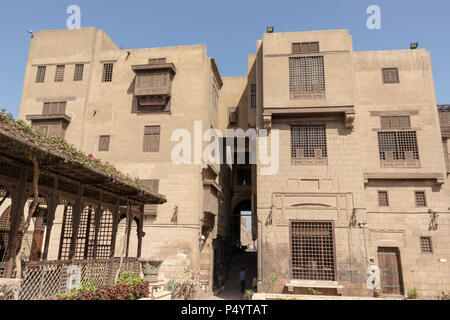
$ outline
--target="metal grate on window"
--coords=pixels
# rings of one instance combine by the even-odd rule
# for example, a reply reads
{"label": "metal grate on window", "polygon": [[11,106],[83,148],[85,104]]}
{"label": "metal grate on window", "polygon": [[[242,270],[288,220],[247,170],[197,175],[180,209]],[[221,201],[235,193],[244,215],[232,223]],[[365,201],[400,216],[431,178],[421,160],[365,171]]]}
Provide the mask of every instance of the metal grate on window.
{"label": "metal grate on window", "polygon": [[55,78],[55,82],[63,82],[64,80],[65,65],[58,65],[56,68]]}
{"label": "metal grate on window", "polygon": [[396,68],[384,68],[382,69],[383,79],[383,83],[387,84],[398,83],[399,83],[398,69]]}
{"label": "metal grate on window", "polygon": [[251,84],[251,108],[256,108],[257,104],[257,89],[256,84]]}
{"label": "metal grate on window", "polygon": [[378,194],[378,204],[379,206],[383,206],[385,207],[389,206],[388,196],[388,192],[386,191],[379,191]]}
{"label": "metal grate on window", "polygon": [[84,68],[84,64],[76,64],[75,66],[74,77],[74,81],[82,81],[83,79]]}
{"label": "metal grate on window", "polygon": [[105,82],[112,82],[113,68],[113,63],[105,63],[104,66],[103,70],[103,74],[102,81]]}
{"label": "metal grate on window", "polygon": [[334,238],[333,226],[332,222],[312,221],[291,221],[290,229],[291,237],[291,256],[292,276],[294,279],[311,280],[322,280],[335,281]]}
{"label": "metal grate on window", "polygon": [[433,252],[432,248],[431,237],[420,237],[420,241],[421,251],[423,253],[431,253]]}
{"label": "metal grate on window", "polygon": [[290,92],[321,92],[325,91],[324,61],[323,56],[313,56],[309,57],[289,57],[289,70]]}
{"label": "metal grate on window", "polygon": [[46,67],[47,66],[39,66],[38,65],[36,74],[36,78],[35,82],[38,83],[43,83],[45,81]]}
{"label": "metal grate on window", "polygon": [[424,191],[416,191],[415,194],[415,198],[416,206],[419,207],[426,207],[427,205],[425,193]]}
{"label": "metal grate on window", "polygon": [[327,150],[326,125],[314,124],[312,125],[291,125],[291,157],[294,158],[327,158]]}
{"label": "metal grate on window", "polygon": [[416,131],[384,131],[378,133],[379,152],[380,160],[419,160],[419,155],[417,142]]}

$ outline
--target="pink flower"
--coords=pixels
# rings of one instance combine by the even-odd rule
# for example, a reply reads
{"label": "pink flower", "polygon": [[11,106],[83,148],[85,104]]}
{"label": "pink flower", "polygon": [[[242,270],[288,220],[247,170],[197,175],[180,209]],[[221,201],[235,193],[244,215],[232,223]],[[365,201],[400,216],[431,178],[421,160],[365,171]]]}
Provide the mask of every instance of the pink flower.
{"label": "pink flower", "polygon": [[91,159],[94,159],[94,156],[91,154],[90,154],[87,156]]}

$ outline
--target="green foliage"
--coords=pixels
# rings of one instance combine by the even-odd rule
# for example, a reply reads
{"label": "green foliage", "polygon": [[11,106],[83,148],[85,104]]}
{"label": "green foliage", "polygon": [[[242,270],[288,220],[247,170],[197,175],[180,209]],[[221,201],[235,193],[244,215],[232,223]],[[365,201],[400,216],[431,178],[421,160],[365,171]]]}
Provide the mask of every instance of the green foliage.
{"label": "green foliage", "polygon": [[180,283],[174,279],[170,279],[167,283],[164,288],[166,291],[170,291],[172,296],[175,297],[180,286]]}
{"label": "green foliage", "polygon": [[322,292],[314,288],[308,288],[309,292],[313,295],[321,295],[322,293]]}
{"label": "green foliage", "polygon": [[0,128],[19,138],[26,140],[38,147],[42,147],[48,149],[62,157],[70,161],[72,161],[92,170],[96,170],[101,172],[110,178],[115,180],[119,180],[129,184],[143,191],[157,193],[149,187],[140,182],[138,178],[134,178],[127,174],[121,172],[108,162],[105,162],[99,159],[94,158],[92,154],[87,155],[87,154],[79,150],[74,146],[68,143],[63,139],[59,137],[51,137],[42,132],[43,131],[33,129],[29,124],[21,120],[15,121],[12,114],[7,112],[3,107],[0,111]]}
{"label": "green foliage", "polygon": [[143,279],[141,277],[137,276],[135,272],[128,270],[127,271],[123,271],[120,275],[117,281],[117,284],[124,283],[134,285],[134,286],[143,283]]}
{"label": "green foliage", "polygon": [[250,300],[251,298],[254,294],[255,292],[253,290],[249,289],[248,288],[245,292],[245,296],[247,296]]}
{"label": "green foliage", "polygon": [[417,299],[418,297],[418,292],[416,288],[413,288],[409,291],[408,295],[408,299]]}
{"label": "green foliage", "polygon": [[270,292],[271,291],[273,291],[274,286],[279,280],[280,279],[276,275],[272,273],[268,278],[264,279],[264,283],[265,282],[268,284]]}

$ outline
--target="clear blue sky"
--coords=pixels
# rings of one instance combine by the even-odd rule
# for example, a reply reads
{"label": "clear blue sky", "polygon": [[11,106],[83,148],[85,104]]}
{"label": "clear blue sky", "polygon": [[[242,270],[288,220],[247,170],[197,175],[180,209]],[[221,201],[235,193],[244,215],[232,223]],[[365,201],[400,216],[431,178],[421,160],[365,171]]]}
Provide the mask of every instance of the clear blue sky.
{"label": "clear blue sky", "polygon": [[[255,51],[256,40],[261,38],[267,25],[274,25],[276,32],[327,29],[350,29],[356,51],[394,49],[406,49],[413,40],[431,51],[437,99],[439,104],[450,103],[450,0],[316,0],[312,1],[298,0],[293,1],[271,0],[224,0],[192,1],[108,0],[41,0],[37,1],[23,0],[0,0],[0,36],[1,40],[0,61],[0,104],[17,115],[20,102],[29,42],[28,30],[61,29],[66,27],[66,8],[73,4],[80,6],[82,27],[97,27],[105,30],[118,45],[123,45],[127,48],[139,48],[204,43],[208,48],[208,55],[215,58],[223,76],[238,76],[246,74],[246,55]],[[366,26],[366,8],[373,3],[381,7],[381,30],[369,30]]]}

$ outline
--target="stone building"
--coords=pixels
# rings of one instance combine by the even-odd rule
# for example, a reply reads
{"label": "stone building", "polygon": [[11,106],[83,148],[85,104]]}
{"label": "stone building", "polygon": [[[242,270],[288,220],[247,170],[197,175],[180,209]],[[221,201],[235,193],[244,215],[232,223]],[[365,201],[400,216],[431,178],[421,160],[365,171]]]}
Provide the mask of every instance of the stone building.
{"label": "stone building", "polygon": [[[435,97],[430,54],[426,49],[355,52],[350,34],[345,30],[275,33],[265,33],[256,46],[256,53],[248,56],[248,74],[242,77],[222,78],[213,58],[208,57],[205,45],[139,49],[118,48],[104,31],[91,28],[77,30],[40,31],[32,36],[19,117],[50,134],[62,137],[85,152],[113,163],[122,170],[136,176],[167,196],[167,204],[146,208],[142,256],[163,260],[160,271],[161,278],[180,278],[185,268],[198,271],[207,292],[226,271],[230,250],[240,237],[241,211],[252,211],[252,235],[258,247],[258,291],[267,290],[264,280],[274,273],[279,279],[273,290],[287,293],[308,292],[308,288],[319,288],[323,293],[368,296],[366,269],[372,264],[379,265],[383,292],[387,294],[405,295],[414,287],[422,297],[435,298],[450,290],[450,249],[448,132],[446,108],[442,107],[440,121]],[[246,162],[239,164],[212,164],[192,157],[192,164],[174,164],[171,156],[178,137],[171,135],[179,128],[187,130],[192,138],[202,140],[203,131],[209,128],[254,130],[267,129],[270,137],[280,136],[277,145],[268,145],[271,151],[279,150],[279,167],[275,174],[262,174],[265,164],[249,162],[250,140],[232,155],[245,154]],[[201,133],[193,127],[196,121],[202,125]],[[257,146],[261,152],[261,134]]]}

